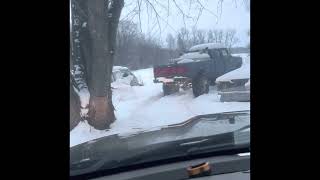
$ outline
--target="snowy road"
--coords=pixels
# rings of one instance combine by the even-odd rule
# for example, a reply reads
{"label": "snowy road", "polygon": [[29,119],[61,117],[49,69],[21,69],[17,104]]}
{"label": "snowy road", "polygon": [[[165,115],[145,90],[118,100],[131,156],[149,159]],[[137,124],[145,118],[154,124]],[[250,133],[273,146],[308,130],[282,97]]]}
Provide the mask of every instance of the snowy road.
{"label": "snowy road", "polygon": [[116,82],[111,85],[115,88],[113,92],[113,102],[116,110],[115,112],[117,119],[111,126],[111,129],[107,131],[102,131],[96,130],[91,127],[85,122],[80,122],[70,133],[70,147],[93,139],[114,134],[126,135],[143,130],[148,130],[184,121],[196,115],[222,112],[242,110],[250,110],[250,102],[220,102],[218,94],[214,87],[210,87],[209,95],[207,94],[194,98],[191,89],[167,96],[163,96],[162,89],[162,84],[153,84],[153,73],[152,68],[132,72],[138,77],[142,79],[144,83],[144,86],[137,86],[133,87]]}

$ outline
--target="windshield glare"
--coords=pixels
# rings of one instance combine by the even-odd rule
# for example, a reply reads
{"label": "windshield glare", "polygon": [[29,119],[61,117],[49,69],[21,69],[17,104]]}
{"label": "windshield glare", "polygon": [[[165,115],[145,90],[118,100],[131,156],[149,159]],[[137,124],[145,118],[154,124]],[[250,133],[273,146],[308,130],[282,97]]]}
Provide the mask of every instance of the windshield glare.
{"label": "windshield glare", "polygon": [[98,162],[104,164],[106,169],[113,167],[126,166],[132,163],[132,158],[142,157],[145,161],[155,161],[155,157],[149,157],[150,152],[158,154],[157,159],[164,159],[170,156],[186,156],[181,152],[188,152],[195,143],[199,149],[191,153],[202,153],[204,149],[208,151],[220,151],[227,147],[250,146],[250,0],[233,1],[179,0],[164,2],[142,0],[138,1],[132,0],[70,0],[70,5],[70,171],[76,174],[88,173],[91,166]]}

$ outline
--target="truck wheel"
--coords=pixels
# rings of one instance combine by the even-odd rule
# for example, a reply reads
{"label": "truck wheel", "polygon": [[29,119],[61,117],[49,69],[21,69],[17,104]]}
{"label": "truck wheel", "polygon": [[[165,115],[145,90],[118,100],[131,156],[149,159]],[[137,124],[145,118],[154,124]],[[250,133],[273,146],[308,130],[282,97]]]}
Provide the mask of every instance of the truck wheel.
{"label": "truck wheel", "polygon": [[164,96],[169,95],[174,93],[179,92],[180,87],[179,86],[178,84],[169,84],[163,83],[163,90]]}
{"label": "truck wheel", "polygon": [[197,77],[193,79],[192,84],[193,93],[195,97],[197,97],[203,94],[207,94],[209,91],[209,87],[210,81],[209,83],[208,77],[207,79],[204,75],[201,75],[197,76]]}

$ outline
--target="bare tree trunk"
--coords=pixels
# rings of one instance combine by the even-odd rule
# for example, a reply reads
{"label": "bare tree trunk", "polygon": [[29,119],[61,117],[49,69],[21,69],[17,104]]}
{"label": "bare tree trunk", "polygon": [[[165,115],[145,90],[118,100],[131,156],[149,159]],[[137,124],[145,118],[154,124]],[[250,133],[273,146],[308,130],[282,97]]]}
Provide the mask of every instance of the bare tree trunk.
{"label": "bare tree trunk", "polygon": [[[112,103],[111,84],[111,80],[114,57],[116,34],[121,11],[124,4],[123,0],[72,0],[72,51],[71,74],[73,81],[73,85],[80,93],[80,103],[74,103],[70,105],[74,113],[79,113],[81,103],[82,108],[87,108],[87,102],[81,100],[81,92],[89,89],[90,95],[89,109],[87,122],[96,129],[107,129],[111,123],[115,120],[114,108]],[[70,117],[70,122],[74,120],[75,123],[80,120],[75,116]],[[69,100],[73,102],[73,98]]]}
{"label": "bare tree trunk", "polygon": [[110,4],[108,0],[90,0],[88,3],[88,25],[90,35],[92,39],[92,59],[90,77],[90,95],[89,116],[88,123],[99,130],[107,129],[111,123],[115,121],[114,107],[112,103],[111,83],[111,79],[114,55],[115,43],[116,34],[121,11],[123,6],[123,0],[111,0]]}
{"label": "bare tree trunk", "polygon": [[113,0],[109,7],[108,8],[108,24],[108,31],[107,35],[108,43],[108,54],[107,52],[109,63],[107,69],[108,76],[107,77],[107,86],[108,90],[107,91],[107,95],[108,99],[112,102],[111,80],[112,71],[114,62],[114,57],[116,45],[116,38],[118,26],[122,8],[123,8],[124,4],[124,0]]}

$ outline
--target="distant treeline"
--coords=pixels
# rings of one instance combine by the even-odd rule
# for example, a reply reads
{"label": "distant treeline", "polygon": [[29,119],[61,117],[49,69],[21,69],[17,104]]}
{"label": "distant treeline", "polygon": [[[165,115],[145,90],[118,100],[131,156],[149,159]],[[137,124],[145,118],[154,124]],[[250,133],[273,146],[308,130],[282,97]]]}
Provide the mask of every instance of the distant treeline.
{"label": "distant treeline", "polygon": [[155,65],[165,64],[169,63],[169,60],[173,58],[177,58],[180,54],[187,51],[192,46],[199,44],[211,42],[216,43],[221,43],[230,49],[231,53],[245,53],[250,51],[249,47],[232,47],[239,41],[236,35],[236,30],[219,30],[215,29],[207,31],[194,28],[190,29],[181,28],[174,36],[172,34],[168,34],[166,40],[166,45],[161,44],[158,39],[149,37],[145,35],[139,30],[138,25],[130,21],[120,21],[117,36],[117,47],[115,57],[114,65],[125,66],[133,70],[151,67]]}
{"label": "distant treeline", "polygon": [[232,47],[234,48],[230,48],[230,53],[234,54],[245,53],[250,53],[250,48],[246,47]]}

